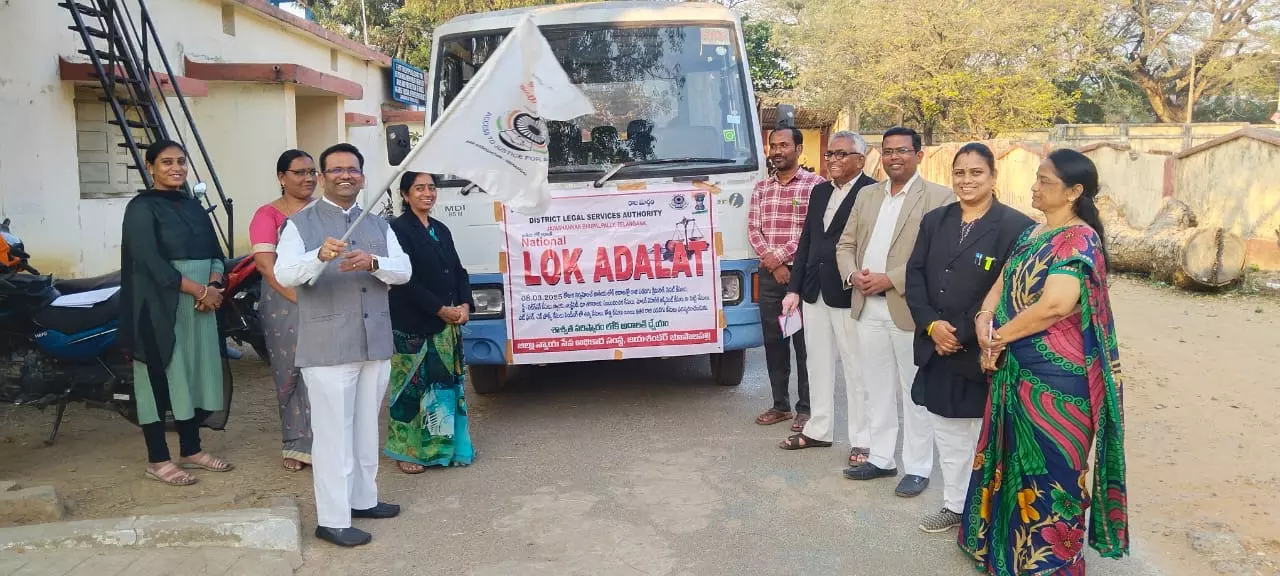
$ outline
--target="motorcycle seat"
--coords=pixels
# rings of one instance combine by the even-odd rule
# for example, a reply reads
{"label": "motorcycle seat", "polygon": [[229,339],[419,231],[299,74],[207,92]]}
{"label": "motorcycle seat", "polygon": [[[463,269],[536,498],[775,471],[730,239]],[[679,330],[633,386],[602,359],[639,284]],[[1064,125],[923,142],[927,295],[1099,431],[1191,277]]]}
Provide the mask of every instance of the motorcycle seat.
{"label": "motorcycle seat", "polygon": [[62,295],[76,294],[121,285],[121,275],[119,270],[107,274],[98,276],[83,278],[57,280],[54,284],[54,288]]}
{"label": "motorcycle seat", "polygon": [[32,319],[36,324],[46,329],[69,335],[77,334],[104,326],[119,318],[121,313],[120,294],[116,293],[106,300],[88,308],[47,306],[38,311]]}

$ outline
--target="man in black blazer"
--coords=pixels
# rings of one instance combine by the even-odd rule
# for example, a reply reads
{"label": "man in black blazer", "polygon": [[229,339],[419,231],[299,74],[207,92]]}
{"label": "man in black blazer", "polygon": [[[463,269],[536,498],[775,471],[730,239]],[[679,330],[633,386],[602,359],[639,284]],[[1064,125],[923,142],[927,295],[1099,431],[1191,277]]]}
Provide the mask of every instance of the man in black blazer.
{"label": "man in black blazer", "polygon": [[864,174],[866,143],[857,133],[841,130],[831,137],[825,157],[831,181],[816,185],[812,190],[787,294],[783,301],[784,314],[794,310],[804,301],[802,315],[808,346],[807,366],[810,376],[810,394],[811,414],[801,433],[789,437],[779,445],[783,450],[831,445],[834,433],[835,368],[837,353],[843,368],[849,407],[849,435],[852,446],[850,458],[860,464],[869,452],[869,433],[864,415],[865,392],[861,384],[861,370],[856,368],[857,334],[850,308],[852,291],[846,288],[836,261],[836,244],[844,229],[859,189],[877,182]]}

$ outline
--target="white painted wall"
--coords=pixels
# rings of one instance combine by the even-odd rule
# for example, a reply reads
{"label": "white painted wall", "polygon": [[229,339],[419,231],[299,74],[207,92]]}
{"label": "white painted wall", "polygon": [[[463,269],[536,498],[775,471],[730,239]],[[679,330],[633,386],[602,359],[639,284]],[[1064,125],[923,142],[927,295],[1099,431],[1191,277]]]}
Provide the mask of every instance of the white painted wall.
{"label": "white painted wall", "polygon": [[[335,98],[327,127],[298,127],[293,86],[275,84],[211,83],[209,97],[187,99],[226,193],[235,199],[237,253],[248,249],[247,223],[258,206],[279,196],[273,165],[279,153],[298,144],[299,132],[345,138],[365,152],[367,180],[379,183],[387,174],[382,127],[345,127],[344,112],[358,112],[380,118],[381,103],[387,98],[385,70],[317,37],[234,4],[235,36],[223,33],[223,7],[219,0],[166,0],[148,2],[171,64],[180,76],[185,56],[198,61],[249,63],[296,63],[364,85],[363,100],[346,102]],[[70,14],[51,0],[0,2],[0,111],[0,219],[12,218],[14,231],[23,237],[38,269],[65,277],[106,273],[119,267],[119,223],[127,198],[82,199],[79,184],[74,86],[58,79],[58,56],[82,62],[78,36],[66,28],[72,23]],[[203,163],[193,158],[206,177]]]}

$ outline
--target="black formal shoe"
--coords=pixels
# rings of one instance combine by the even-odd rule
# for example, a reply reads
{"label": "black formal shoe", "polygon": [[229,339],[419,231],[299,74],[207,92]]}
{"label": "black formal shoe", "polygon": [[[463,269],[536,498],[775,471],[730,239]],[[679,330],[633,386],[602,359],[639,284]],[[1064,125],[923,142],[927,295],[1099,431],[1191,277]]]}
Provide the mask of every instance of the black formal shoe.
{"label": "black formal shoe", "polygon": [[846,468],[843,473],[846,478],[853,480],[868,480],[885,477],[892,477],[897,475],[897,468],[887,469],[882,469],[868,462],[859,465]]}
{"label": "black formal shoe", "polygon": [[315,533],[316,537],[342,547],[354,547],[367,544],[372,541],[372,537],[369,533],[353,527],[343,528],[330,528],[321,526],[317,526]]}
{"label": "black formal shoe", "polygon": [[900,482],[895,490],[895,494],[900,497],[908,498],[920,495],[929,486],[929,478],[915,475],[906,475]]}
{"label": "black formal shoe", "polygon": [[376,506],[368,509],[360,510],[352,509],[352,518],[388,519],[398,516],[400,512],[400,505],[379,502]]}

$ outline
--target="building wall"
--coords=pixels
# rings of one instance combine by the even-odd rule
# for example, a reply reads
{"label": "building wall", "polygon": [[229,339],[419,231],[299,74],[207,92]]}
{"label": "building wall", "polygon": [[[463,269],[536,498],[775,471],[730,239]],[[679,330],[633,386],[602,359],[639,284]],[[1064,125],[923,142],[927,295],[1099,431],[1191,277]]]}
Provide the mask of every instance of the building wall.
{"label": "building wall", "polygon": [[1201,225],[1220,226],[1244,237],[1280,241],[1280,146],[1250,138],[1237,138],[1212,148],[1179,159],[1174,170],[1175,198],[1187,203],[1195,212]]}
{"label": "building wall", "polygon": [[[346,127],[346,111],[378,117],[387,92],[384,68],[319,37],[235,3],[216,0],[168,0],[148,3],[171,66],[182,76],[185,58],[203,62],[298,64],[362,84],[362,100],[343,100],[333,95],[316,96],[292,85],[220,82],[209,82],[209,96],[186,98],[224,189],[234,199],[237,254],[248,250],[247,226],[258,206],[279,196],[274,166],[279,153],[304,141],[315,155],[325,146],[344,140],[359,146],[366,156],[366,175],[371,187],[383,181],[389,172],[381,127]],[[76,85],[58,78],[58,57],[82,62],[78,35],[66,28],[72,23],[70,13],[55,2],[0,2],[0,82],[0,182],[0,218],[12,218],[14,231],[23,237],[38,268],[64,277],[103,273],[119,268],[119,224],[128,195],[82,198],[78,148],[97,141],[88,136],[78,139],[75,100]],[[210,177],[172,97],[178,127],[192,147],[193,165],[206,180]],[[137,18],[136,3],[127,2]],[[210,181],[209,197],[217,199]],[[327,111],[316,103],[328,100]],[[296,108],[301,99],[302,115]]]}
{"label": "building wall", "polygon": [[1170,155],[1119,149],[1107,145],[1085,152],[1098,168],[1102,192],[1115,200],[1124,211],[1127,222],[1134,227],[1143,228],[1150,224],[1164,203],[1164,169]]}

